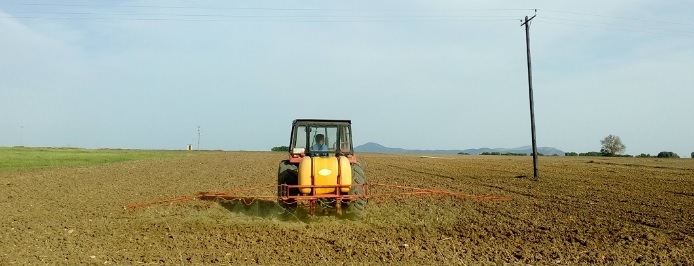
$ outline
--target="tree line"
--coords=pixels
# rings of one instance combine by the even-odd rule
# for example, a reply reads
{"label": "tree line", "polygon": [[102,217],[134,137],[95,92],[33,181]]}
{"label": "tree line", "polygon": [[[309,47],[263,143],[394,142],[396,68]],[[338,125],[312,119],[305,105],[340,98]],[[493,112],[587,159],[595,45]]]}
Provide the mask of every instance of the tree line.
{"label": "tree line", "polygon": [[287,146],[278,146],[271,148],[271,151],[289,151],[289,147]]}
{"label": "tree line", "polygon": [[[637,155],[621,154],[626,150],[626,146],[618,136],[610,134],[601,141],[601,148],[599,152],[592,151],[583,153],[569,152],[565,152],[565,156],[591,156],[620,157],[654,158],[680,158],[679,154],[669,151],[663,151],[655,155],[643,153]],[[483,152],[479,155],[495,155],[518,156],[528,156],[524,153],[514,153],[506,152],[508,153],[494,152]],[[289,151],[289,146],[276,146],[271,149],[271,151]],[[461,152],[457,154],[465,155],[469,155],[469,153]],[[694,152],[691,153],[691,158],[694,158]],[[541,153],[538,153],[538,156],[545,156]],[[556,153],[551,156],[558,156]]]}
{"label": "tree line", "polygon": [[[601,148],[599,152],[588,152],[584,153],[568,152],[565,153],[565,156],[595,156],[618,157],[627,157],[650,158],[680,158],[679,154],[669,151],[663,151],[654,156],[649,154],[643,153],[635,156],[627,154],[623,154],[626,148],[624,144],[618,136],[610,134],[601,141]],[[691,158],[694,158],[694,152],[691,153]]]}

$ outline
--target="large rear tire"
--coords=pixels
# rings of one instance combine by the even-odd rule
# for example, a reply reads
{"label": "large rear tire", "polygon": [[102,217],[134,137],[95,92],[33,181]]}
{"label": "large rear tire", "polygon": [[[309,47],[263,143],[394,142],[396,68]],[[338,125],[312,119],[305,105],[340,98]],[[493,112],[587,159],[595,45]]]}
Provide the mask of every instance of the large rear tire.
{"label": "large rear tire", "polygon": [[296,206],[296,200],[289,200],[285,201],[280,198],[286,196],[294,196],[299,195],[299,188],[293,188],[288,190],[289,195],[286,195],[287,191],[282,185],[298,185],[298,169],[296,165],[292,164],[287,160],[284,160],[279,163],[278,172],[278,189],[277,193],[279,205],[284,208],[290,208]]}
{"label": "large rear tire", "polygon": [[[356,195],[365,196],[365,191],[362,185],[366,184],[366,179],[363,168],[361,164],[357,162],[352,165],[352,184],[360,186],[352,186],[348,194],[351,195]],[[359,197],[348,203],[346,207],[345,212],[348,216],[353,218],[357,218],[361,217],[364,212],[367,203],[367,199],[363,197]]]}

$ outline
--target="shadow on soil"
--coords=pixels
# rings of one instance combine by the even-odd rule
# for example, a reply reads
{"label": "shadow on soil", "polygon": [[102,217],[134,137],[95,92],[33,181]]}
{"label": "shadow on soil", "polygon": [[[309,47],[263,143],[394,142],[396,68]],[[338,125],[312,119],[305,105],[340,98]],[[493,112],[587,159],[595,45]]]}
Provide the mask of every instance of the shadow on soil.
{"label": "shadow on soil", "polygon": [[254,200],[251,202],[245,202],[240,200],[226,201],[214,200],[210,199],[210,201],[214,201],[229,211],[233,213],[245,215],[251,217],[270,219],[277,219],[282,221],[307,223],[316,222],[318,217],[335,217],[339,219],[348,219],[352,220],[358,218],[354,216],[337,214],[335,210],[330,208],[324,208],[320,206],[316,206],[314,215],[310,215],[309,207],[298,204],[294,204],[287,206],[281,206],[277,201],[269,200]]}

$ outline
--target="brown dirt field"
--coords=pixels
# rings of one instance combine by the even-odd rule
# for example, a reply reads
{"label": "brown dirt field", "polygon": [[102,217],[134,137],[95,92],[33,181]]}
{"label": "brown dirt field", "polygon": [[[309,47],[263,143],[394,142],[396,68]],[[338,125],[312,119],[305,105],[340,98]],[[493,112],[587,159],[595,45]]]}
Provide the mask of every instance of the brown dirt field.
{"label": "brown dirt field", "polygon": [[[332,216],[298,217],[281,216],[273,203],[259,202],[248,206],[238,203],[217,203],[199,201],[126,209],[127,205],[195,195],[202,191],[221,191],[276,183],[277,163],[285,157],[284,153],[260,152],[209,152],[191,156],[84,167],[72,167],[0,173],[0,265],[73,264],[153,264],[178,265],[222,263],[236,265],[336,264],[349,265],[380,264],[421,264],[453,265],[510,263],[515,264],[694,264],[694,159],[540,157],[541,181],[532,181],[532,166],[532,157],[480,156],[449,156],[439,159],[407,155],[360,154],[369,182],[443,189],[468,194],[512,197],[513,201],[497,202],[436,196],[422,196],[392,199],[377,198],[370,200],[365,216],[357,221]],[[276,191],[271,189],[260,194],[271,195]]]}

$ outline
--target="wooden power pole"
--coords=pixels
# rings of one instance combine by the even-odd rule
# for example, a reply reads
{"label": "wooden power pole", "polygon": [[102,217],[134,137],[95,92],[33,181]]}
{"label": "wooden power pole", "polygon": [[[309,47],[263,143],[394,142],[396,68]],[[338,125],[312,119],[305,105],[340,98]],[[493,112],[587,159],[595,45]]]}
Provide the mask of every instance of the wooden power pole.
{"label": "wooden power pole", "polygon": [[536,133],[534,113],[534,105],[533,94],[532,79],[531,60],[530,49],[529,28],[531,20],[536,17],[536,13],[535,15],[529,18],[526,15],[524,22],[520,25],[525,27],[526,38],[527,58],[528,75],[529,93],[530,106],[531,128],[532,143],[533,155],[533,166],[534,178],[537,180],[539,177],[537,161],[538,156],[536,140]]}

